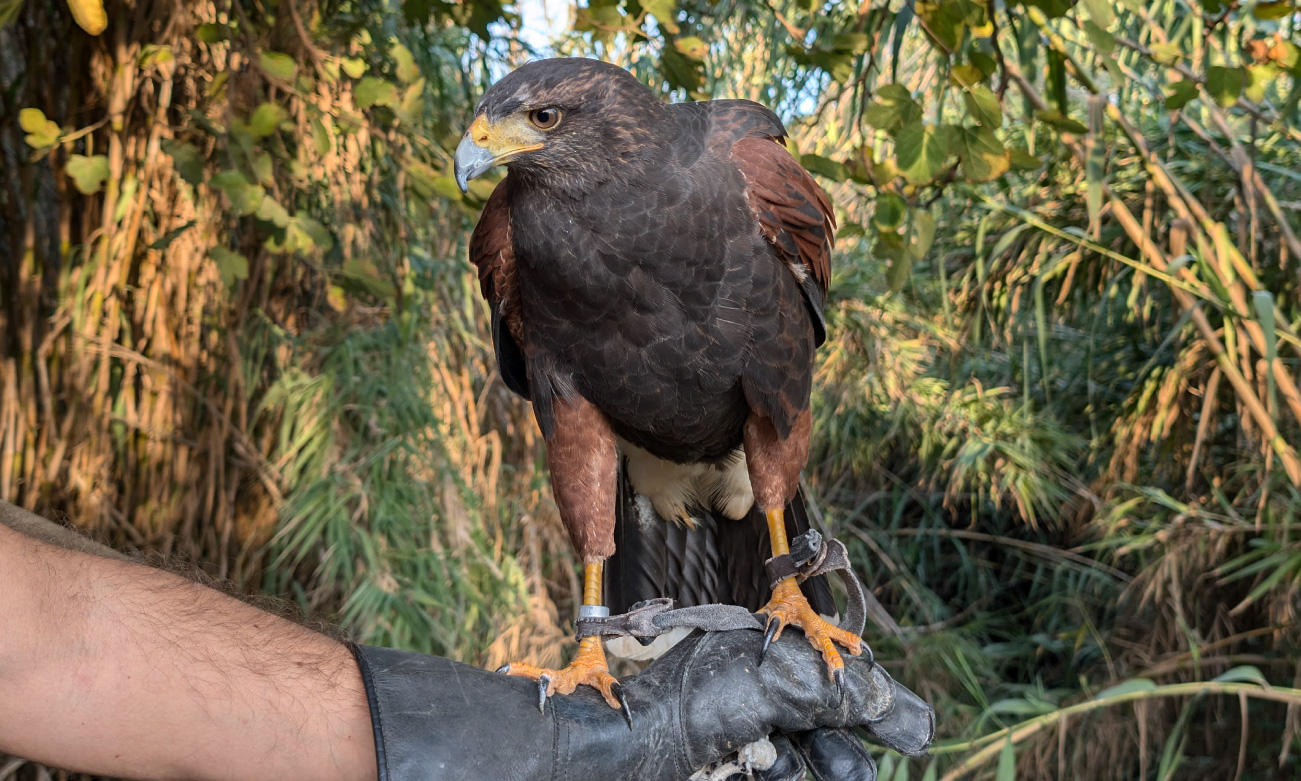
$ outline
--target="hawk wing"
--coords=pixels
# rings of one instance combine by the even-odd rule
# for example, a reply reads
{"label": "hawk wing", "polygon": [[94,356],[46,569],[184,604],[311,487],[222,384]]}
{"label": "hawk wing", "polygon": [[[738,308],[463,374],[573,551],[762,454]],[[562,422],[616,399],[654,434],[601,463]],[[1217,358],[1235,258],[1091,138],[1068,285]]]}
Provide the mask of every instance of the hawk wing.
{"label": "hawk wing", "polygon": [[523,342],[521,307],[510,219],[507,180],[503,179],[491,194],[470,239],[469,255],[478,272],[482,295],[490,305],[492,338],[499,370],[507,387],[526,399],[531,399],[524,356],[521,346]]}
{"label": "hawk wing", "polygon": [[826,339],[824,305],[830,282],[830,256],[834,241],[835,218],[833,208],[825,193],[812,177],[780,143],[780,134],[763,137],[747,136],[736,141],[731,148],[731,155],[745,179],[747,200],[764,236],[800,283],[802,292],[812,314],[816,338],[815,345],[821,345]]}

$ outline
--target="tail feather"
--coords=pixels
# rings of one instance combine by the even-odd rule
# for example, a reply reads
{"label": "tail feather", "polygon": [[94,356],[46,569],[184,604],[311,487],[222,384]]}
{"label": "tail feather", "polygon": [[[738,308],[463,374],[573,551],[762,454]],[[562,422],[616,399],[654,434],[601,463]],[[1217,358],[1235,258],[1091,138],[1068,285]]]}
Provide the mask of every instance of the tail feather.
{"label": "tail feather", "polygon": [[[731,520],[700,507],[691,508],[692,525],[688,526],[660,518],[648,500],[635,494],[621,461],[615,531],[616,552],[605,564],[605,599],[612,612],[624,612],[635,602],[658,597],[672,597],[681,607],[717,603],[741,605],[754,612],[767,603],[770,593],[764,562],[772,555],[766,519],[756,506],[742,520]],[[828,616],[837,611],[827,579],[822,576],[805,581],[802,588],[814,609]],[[787,533],[790,538],[803,533],[813,526],[801,490],[786,508]]]}

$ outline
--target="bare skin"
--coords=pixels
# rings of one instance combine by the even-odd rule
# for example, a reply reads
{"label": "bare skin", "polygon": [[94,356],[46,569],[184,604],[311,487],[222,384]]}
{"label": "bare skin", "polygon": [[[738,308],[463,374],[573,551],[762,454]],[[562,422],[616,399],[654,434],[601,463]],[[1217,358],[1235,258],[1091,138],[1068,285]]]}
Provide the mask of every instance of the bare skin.
{"label": "bare skin", "polygon": [[377,778],[376,756],[364,687],[349,650],[333,640],[177,576],[137,564],[57,547],[8,528],[18,512],[0,503],[0,703],[0,751],[69,769],[130,778],[367,780]]}

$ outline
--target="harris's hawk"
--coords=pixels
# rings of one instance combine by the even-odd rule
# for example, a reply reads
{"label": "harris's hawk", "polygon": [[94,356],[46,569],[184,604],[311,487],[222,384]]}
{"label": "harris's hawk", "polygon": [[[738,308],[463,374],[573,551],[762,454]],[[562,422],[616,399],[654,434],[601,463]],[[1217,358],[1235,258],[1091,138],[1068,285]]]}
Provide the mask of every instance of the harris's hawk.
{"label": "harris's hawk", "polygon": [[[769,589],[762,562],[788,551],[788,534],[808,528],[798,488],[811,433],[810,396],[815,350],[825,338],[823,307],[829,280],[834,217],[827,195],[781,144],[786,130],[773,112],[754,102],[736,99],[666,105],[624,69],[597,60],[560,58],[528,63],[500,80],[484,96],[454,158],[459,187],[498,164],[509,170],[488,200],[469,247],[491,310],[493,339],[501,375],[510,389],[530,400],[546,442],[553,493],[567,531],[585,566],[584,612],[600,615],[607,589],[621,609],[642,598],[672,596],[688,602],[727,601],[762,609],[772,630],[800,626],[838,680],[843,664],[835,642],[859,654],[862,640],[818,615],[835,611],[824,582],[810,600],[791,577]],[[588,637],[571,665],[560,671],[513,663],[504,670],[537,679],[547,695],[591,684],[616,708],[621,695],[598,637]],[[629,548],[604,567],[616,550],[616,534]]]}

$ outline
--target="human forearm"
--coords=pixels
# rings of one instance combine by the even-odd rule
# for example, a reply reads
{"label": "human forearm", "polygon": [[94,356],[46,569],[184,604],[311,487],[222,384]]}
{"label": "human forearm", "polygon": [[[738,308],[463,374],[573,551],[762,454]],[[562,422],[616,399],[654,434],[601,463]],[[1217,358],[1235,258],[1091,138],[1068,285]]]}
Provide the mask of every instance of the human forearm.
{"label": "human forearm", "polygon": [[5,624],[0,640],[0,750],[66,767],[120,776],[244,779],[367,779],[375,777],[374,750],[366,701],[359,675],[347,649],[325,637],[173,575],[133,564],[68,551],[35,541],[0,525],[0,612]]}

